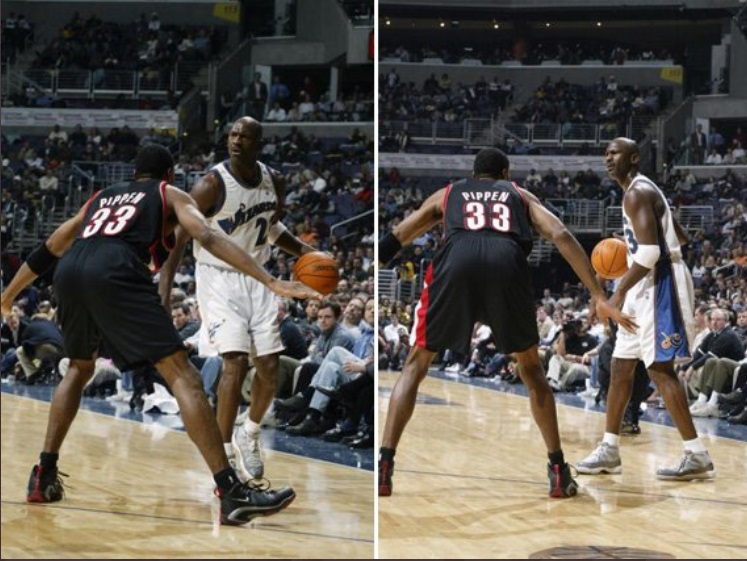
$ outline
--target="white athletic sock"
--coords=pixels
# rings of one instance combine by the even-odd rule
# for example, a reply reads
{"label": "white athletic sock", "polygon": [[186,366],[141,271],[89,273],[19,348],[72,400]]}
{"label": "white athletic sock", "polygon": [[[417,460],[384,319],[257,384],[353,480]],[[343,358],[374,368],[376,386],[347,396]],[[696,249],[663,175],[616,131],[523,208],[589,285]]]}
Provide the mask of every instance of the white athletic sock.
{"label": "white athletic sock", "polygon": [[610,446],[619,447],[620,436],[616,434],[605,432],[603,438],[603,442]]}
{"label": "white athletic sock", "polygon": [[713,406],[717,406],[718,404],[718,398],[719,394],[717,392],[713,391],[708,402],[709,405]]}
{"label": "white athletic sock", "polygon": [[684,448],[686,451],[690,451],[694,453],[703,453],[707,451],[705,446],[699,437],[696,437],[695,439],[683,442]]}
{"label": "white athletic sock", "polygon": [[707,397],[704,393],[700,392],[697,399],[697,403],[702,404],[703,404],[707,403],[708,399],[708,395]]}
{"label": "white athletic sock", "polygon": [[224,449],[227,457],[230,459],[234,457],[234,451],[233,446],[231,442],[227,442],[229,443],[224,443]]}
{"label": "white athletic sock", "polygon": [[244,424],[244,427],[248,435],[252,437],[257,437],[260,433],[261,425],[252,421],[248,416]]}

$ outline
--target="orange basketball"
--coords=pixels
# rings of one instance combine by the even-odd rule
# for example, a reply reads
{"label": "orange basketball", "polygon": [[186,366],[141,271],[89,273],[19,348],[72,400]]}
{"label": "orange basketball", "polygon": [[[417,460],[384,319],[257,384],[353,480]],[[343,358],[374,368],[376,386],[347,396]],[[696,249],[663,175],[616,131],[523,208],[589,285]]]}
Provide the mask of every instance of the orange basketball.
{"label": "orange basketball", "polygon": [[624,241],[614,238],[607,238],[600,241],[594,248],[591,255],[591,263],[596,272],[602,277],[606,279],[615,279],[624,275],[627,270],[627,247]]}
{"label": "orange basketball", "polygon": [[294,275],[296,279],[311,288],[325,295],[332,293],[337,287],[339,279],[339,273],[337,261],[325,253],[317,251],[302,255],[297,261],[294,267]]}

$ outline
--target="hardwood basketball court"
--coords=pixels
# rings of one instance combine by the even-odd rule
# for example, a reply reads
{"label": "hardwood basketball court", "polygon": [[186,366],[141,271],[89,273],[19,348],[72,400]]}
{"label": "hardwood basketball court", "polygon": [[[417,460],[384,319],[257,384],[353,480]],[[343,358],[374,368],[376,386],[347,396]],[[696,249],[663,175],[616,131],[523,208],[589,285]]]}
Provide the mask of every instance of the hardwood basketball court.
{"label": "hardwood basketball court", "polygon": [[[546,450],[533,422],[523,386],[500,386],[513,394],[494,390],[497,385],[483,380],[483,388],[449,379],[432,371],[422,386],[414,416],[403,436],[395,460],[393,496],[379,499],[379,558],[660,558],[747,558],[747,427],[734,427],[715,419],[697,419],[696,425],[711,454],[717,473],[715,480],[696,482],[668,482],[655,479],[656,467],[678,460],[683,448],[676,429],[659,424],[668,414],[660,410],[651,415],[655,422],[641,422],[641,435],[622,437],[623,474],[577,477],[581,490],[574,499],[551,499],[547,497]],[[557,405],[566,459],[572,463],[585,457],[601,438],[604,428],[604,414],[593,409],[593,400],[588,400],[587,409],[572,405]],[[380,372],[379,431],[383,425],[390,391],[398,373]],[[578,405],[583,399],[567,394],[558,394],[558,400]],[[731,430],[731,437],[718,436],[725,430]]]}
{"label": "hardwood basketball court", "polygon": [[26,505],[25,492],[30,470],[42,446],[49,405],[43,401],[2,392],[2,503],[1,508],[2,558],[372,558],[374,554],[374,474],[368,470],[267,450],[266,471],[274,486],[292,485],[298,495],[293,504],[277,515],[256,519],[245,527],[228,527],[215,524],[212,499],[213,481],[202,458],[184,431],[174,430],[161,423],[143,424],[81,409],[61,451],[60,469],[67,474],[65,500],[47,505]]}

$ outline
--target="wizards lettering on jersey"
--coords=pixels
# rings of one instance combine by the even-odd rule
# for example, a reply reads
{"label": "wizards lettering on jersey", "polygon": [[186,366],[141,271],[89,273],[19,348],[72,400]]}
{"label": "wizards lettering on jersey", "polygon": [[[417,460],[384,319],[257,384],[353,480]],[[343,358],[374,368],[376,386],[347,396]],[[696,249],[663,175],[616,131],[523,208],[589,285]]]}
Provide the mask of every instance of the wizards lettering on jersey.
{"label": "wizards lettering on jersey", "polygon": [[468,201],[487,201],[504,202],[508,200],[510,196],[510,193],[505,191],[478,191],[476,192],[470,191],[461,192],[461,196]]}
{"label": "wizards lettering on jersey", "polygon": [[99,200],[98,204],[99,208],[122,205],[135,205],[145,197],[145,193],[140,191],[136,192],[132,192],[119,194],[115,196],[102,196]]}
{"label": "wizards lettering on jersey", "polygon": [[217,221],[217,223],[224,232],[229,235],[241,226],[261,214],[268,211],[275,211],[278,203],[274,202],[264,202],[247,209],[245,204],[241,203],[239,208],[233,217]]}

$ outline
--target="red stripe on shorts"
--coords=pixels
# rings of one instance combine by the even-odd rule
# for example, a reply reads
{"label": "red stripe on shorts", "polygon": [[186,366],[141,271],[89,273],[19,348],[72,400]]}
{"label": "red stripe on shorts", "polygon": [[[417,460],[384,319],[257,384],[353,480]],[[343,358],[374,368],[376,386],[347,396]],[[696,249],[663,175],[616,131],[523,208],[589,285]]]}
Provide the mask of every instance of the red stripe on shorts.
{"label": "red stripe on shorts", "polygon": [[428,266],[426,273],[423,290],[420,297],[420,302],[416,314],[415,337],[415,345],[419,347],[427,349],[426,342],[426,316],[429,305],[429,288],[432,280],[433,272],[433,263],[431,262]]}

